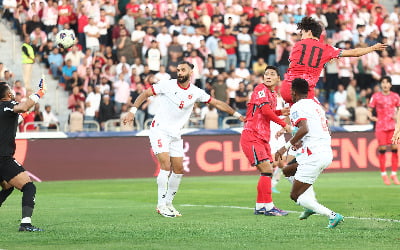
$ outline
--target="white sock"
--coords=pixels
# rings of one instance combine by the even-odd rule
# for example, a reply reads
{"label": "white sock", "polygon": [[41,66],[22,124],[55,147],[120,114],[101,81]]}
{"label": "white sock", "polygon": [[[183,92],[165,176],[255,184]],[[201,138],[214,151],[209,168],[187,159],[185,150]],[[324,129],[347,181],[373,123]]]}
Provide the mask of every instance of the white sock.
{"label": "white sock", "polygon": [[381,176],[386,176],[388,174],[385,172],[381,172]]}
{"label": "white sock", "polygon": [[166,204],[166,196],[168,185],[168,177],[170,173],[170,171],[163,170],[161,169],[157,178],[158,190],[158,202],[157,207],[162,206]]}
{"label": "white sock", "polygon": [[30,225],[31,221],[31,217],[25,217],[21,219],[21,223],[29,223]]}
{"label": "white sock", "polygon": [[170,178],[169,177],[168,187],[166,195],[166,204],[168,205],[172,204],[172,202],[179,188],[180,183],[183,176],[183,174],[176,174],[173,172],[172,171]]}
{"label": "white sock", "polygon": [[397,175],[397,172],[396,171],[392,171],[391,173],[392,177],[393,175]]}
{"label": "white sock", "polygon": [[266,209],[266,211],[267,211],[271,210],[274,206],[274,203],[272,202],[270,203],[264,203],[264,205]]}
{"label": "white sock", "polygon": [[258,210],[264,207],[265,207],[264,203],[256,203],[256,210]]}
{"label": "white sock", "polygon": [[272,187],[272,188],[276,187],[276,186],[280,179],[281,175],[281,169],[278,167],[276,167],[273,173],[271,181]]}
{"label": "white sock", "polygon": [[297,204],[298,204],[315,212],[322,215],[329,217],[329,219],[333,219],[336,215],[337,214],[319,203],[318,202],[315,197],[313,189],[308,188],[303,194],[299,196],[297,200]]}

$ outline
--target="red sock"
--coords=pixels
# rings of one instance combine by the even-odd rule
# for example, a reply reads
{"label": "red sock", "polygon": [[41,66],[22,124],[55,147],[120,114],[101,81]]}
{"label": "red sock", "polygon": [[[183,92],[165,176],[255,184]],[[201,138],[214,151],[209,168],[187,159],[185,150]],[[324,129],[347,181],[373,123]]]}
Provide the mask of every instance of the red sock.
{"label": "red sock", "polygon": [[397,150],[393,152],[392,153],[392,172],[397,172],[398,166],[398,154]]}
{"label": "red sock", "polygon": [[259,180],[257,187],[257,203],[268,203],[272,202],[272,198],[271,183],[271,177],[269,176],[261,176],[260,175]]}
{"label": "red sock", "polygon": [[379,163],[381,172],[385,172],[386,170],[386,165],[385,167],[386,161],[385,153],[383,153],[379,152],[378,155]]}

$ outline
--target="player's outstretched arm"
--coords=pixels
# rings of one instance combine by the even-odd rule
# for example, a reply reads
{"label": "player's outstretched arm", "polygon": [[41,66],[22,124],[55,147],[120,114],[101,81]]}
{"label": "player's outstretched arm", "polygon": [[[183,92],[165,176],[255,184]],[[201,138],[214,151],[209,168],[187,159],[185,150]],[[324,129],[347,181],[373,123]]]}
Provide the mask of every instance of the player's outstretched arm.
{"label": "player's outstretched arm", "polygon": [[374,45],[369,47],[363,48],[358,48],[347,50],[342,50],[341,56],[344,57],[359,57],[363,55],[367,54],[374,51],[382,51],[386,49],[388,45],[386,44],[378,43]]}
{"label": "player's outstretched arm", "polygon": [[292,138],[289,139],[286,144],[275,153],[275,160],[277,161],[280,159],[282,159],[282,157],[287,150],[294,145],[298,144],[303,137],[307,134],[309,130],[308,128],[307,121],[305,120],[301,120],[297,125],[298,129],[296,133],[294,134]]}
{"label": "player's outstretched arm", "polygon": [[244,123],[245,119],[241,114],[236,111],[226,103],[221,101],[214,98],[212,98],[210,102],[210,104],[214,106],[218,109],[222,111],[226,112],[230,115],[235,117]]}
{"label": "player's outstretched arm", "polygon": [[30,95],[28,99],[26,101],[16,105],[13,107],[13,111],[16,113],[22,113],[26,112],[34,106],[39,100],[41,98],[44,96],[47,90],[46,82],[45,81],[45,77],[43,73],[42,76],[42,77],[39,83],[39,90],[34,94]]}
{"label": "player's outstretched arm", "polygon": [[137,97],[134,103],[131,108],[127,113],[123,119],[123,123],[126,124],[131,122],[134,120],[135,114],[137,110],[146,99],[147,101],[147,98],[154,95],[152,90],[153,89],[149,88],[147,89]]}

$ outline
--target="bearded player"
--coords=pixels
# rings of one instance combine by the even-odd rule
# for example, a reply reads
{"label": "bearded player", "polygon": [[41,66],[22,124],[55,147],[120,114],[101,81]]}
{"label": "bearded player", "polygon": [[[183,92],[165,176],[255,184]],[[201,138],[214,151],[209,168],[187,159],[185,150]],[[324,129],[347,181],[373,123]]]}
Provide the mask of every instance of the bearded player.
{"label": "bearded player", "polygon": [[344,50],[336,48],[330,45],[326,44],[319,40],[322,32],[322,26],[317,21],[310,17],[304,17],[301,22],[297,24],[297,26],[301,33],[301,40],[295,44],[289,57],[290,64],[281,86],[280,92],[286,103],[293,104],[291,90],[292,80],[296,78],[301,78],[306,80],[309,84],[308,98],[314,98],[314,89],[322,71],[326,63],[333,59],[336,59],[340,57],[358,57],[376,51],[383,51],[388,45],[379,43],[366,48],[359,48],[348,50]]}
{"label": "bearded player", "polygon": [[191,83],[194,65],[186,61],[183,61],[178,64],[177,71],[178,79],[162,80],[154,84],[149,88],[138,96],[129,112],[124,118],[124,123],[133,121],[136,111],[145,100],[149,97],[155,95],[159,96],[159,106],[151,124],[149,137],[151,146],[153,151],[156,156],[161,168],[157,178],[158,190],[158,197],[157,212],[164,217],[174,217],[181,216],[181,213],[174,208],[172,202],[178,190],[183,174],[183,158],[184,156],[183,143],[181,136],[183,126],[188,122],[194,106],[196,102],[202,102],[209,103],[218,109],[227,113],[244,122],[244,118],[227,104],[223,102],[213,98],[203,90]]}

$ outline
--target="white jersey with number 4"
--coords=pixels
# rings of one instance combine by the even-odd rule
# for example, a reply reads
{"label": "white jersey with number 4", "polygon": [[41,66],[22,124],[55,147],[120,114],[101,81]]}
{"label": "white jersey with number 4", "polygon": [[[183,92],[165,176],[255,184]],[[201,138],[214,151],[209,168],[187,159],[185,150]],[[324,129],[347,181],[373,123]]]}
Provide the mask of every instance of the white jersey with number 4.
{"label": "white jersey with number 4", "polygon": [[159,105],[150,128],[156,128],[168,133],[170,136],[180,136],[181,130],[188,121],[192,112],[195,102],[211,102],[211,97],[205,91],[190,83],[187,88],[183,88],[178,84],[177,79],[173,79],[169,80],[162,80],[152,85],[152,90],[154,95],[157,95]]}
{"label": "white jersey with number 4", "polygon": [[325,112],[320,104],[316,103],[313,99],[301,99],[292,106],[290,110],[290,116],[291,122],[293,126],[297,126],[300,121],[307,120],[308,132],[302,139],[303,149],[309,150],[313,153],[324,151],[331,151],[331,138],[325,114]]}

